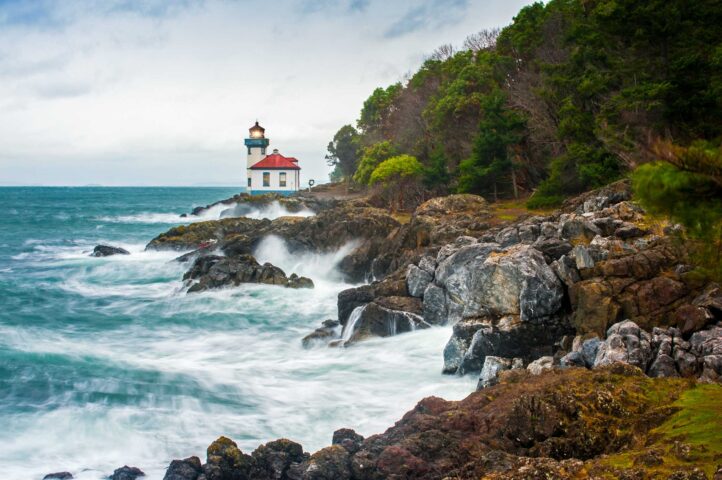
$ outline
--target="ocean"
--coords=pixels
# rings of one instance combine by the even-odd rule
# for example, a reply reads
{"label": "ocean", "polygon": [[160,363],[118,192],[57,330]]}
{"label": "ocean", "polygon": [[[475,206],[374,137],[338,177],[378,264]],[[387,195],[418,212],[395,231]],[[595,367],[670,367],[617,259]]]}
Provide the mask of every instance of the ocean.
{"label": "ocean", "polygon": [[[230,289],[186,295],[181,279],[186,266],[173,261],[179,252],[145,252],[147,242],[170,227],[190,221],[179,214],[238,193],[228,188],[0,187],[0,477],[6,480],[40,479],[49,472],[70,471],[78,479],[102,479],[124,464],[144,469],[149,480],[161,480],[171,459],[197,455],[204,461],[206,447],[221,434],[234,439],[247,454],[260,444],[283,437],[298,441],[309,452],[330,444],[333,431],[346,426],[366,435],[383,432],[425,396],[435,395],[450,399],[462,399],[474,389],[475,379],[441,375],[443,347],[451,334],[451,328],[436,328],[364,342],[349,348],[302,348],[301,338],[329,318],[336,318],[336,296],[346,285],[334,269],[344,251],[321,255],[289,253],[280,239],[264,240],[255,254],[260,262],[269,261],[287,271],[311,277],[317,286],[312,290],[294,290],[271,286],[246,285]],[[88,255],[99,242],[122,247],[132,254],[95,259]],[[277,206],[251,215],[272,218],[288,213]],[[218,218],[221,209],[212,209],[202,219]]]}

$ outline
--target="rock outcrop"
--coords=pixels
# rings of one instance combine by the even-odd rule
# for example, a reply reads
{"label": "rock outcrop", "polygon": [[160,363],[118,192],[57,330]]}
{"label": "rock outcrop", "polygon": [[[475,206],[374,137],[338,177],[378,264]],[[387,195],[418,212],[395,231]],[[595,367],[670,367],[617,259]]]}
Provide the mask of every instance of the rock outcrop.
{"label": "rock outcrop", "polygon": [[[222,437],[210,446],[202,475],[187,479],[282,480],[338,479],[351,480],[412,479],[427,480],[487,478],[496,479],[661,478],[712,478],[703,473],[717,470],[719,448],[703,440],[720,428],[720,419],[714,413],[722,398],[722,386],[696,387],[687,380],[677,378],[653,379],[644,376],[639,369],[622,363],[591,371],[584,369],[546,370],[535,376],[520,368],[502,371],[499,384],[478,391],[457,402],[431,397],[423,400],[384,433],[364,438],[347,428],[334,433],[331,445],[311,455],[304,453],[301,446],[287,440],[268,443],[247,456],[230,440]],[[694,472],[695,477],[681,476]]]}
{"label": "rock outcrop", "polygon": [[115,255],[129,255],[130,252],[120,247],[111,246],[107,245],[97,245],[94,249],[90,256],[95,257],[105,257]]}
{"label": "rock outcrop", "polygon": [[189,284],[188,292],[191,293],[231,286],[237,286],[243,283],[251,283],[275,285],[291,288],[313,288],[314,284],[311,279],[293,274],[289,277],[279,268],[269,263],[259,264],[252,255],[240,255],[232,257],[227,257],[215,255],[206,255],[196,258],[190,270],[184,275],[183,280]]}

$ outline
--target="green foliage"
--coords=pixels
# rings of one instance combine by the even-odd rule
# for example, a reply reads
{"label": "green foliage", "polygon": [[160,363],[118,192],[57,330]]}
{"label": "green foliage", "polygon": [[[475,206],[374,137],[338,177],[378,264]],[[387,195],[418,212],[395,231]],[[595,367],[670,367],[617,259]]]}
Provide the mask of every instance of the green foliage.
{"label": "green foliage", "polygon": [[388,159],[380,163],[372,173],[370,179],[370,184],[380,184],[388,185],[394,183],[400,183],[404,180],[409,180],[419,177],[423,172],[423,167],[415,157],[408,155],[400,155]]}
{"label": "green foliage", "polygon": [[401,153],[390,141],[382,141],[365,148],[364,149],[356,171],[353,176],[355,182],[366,185],[369,184],[372,174],[378,165],[384,161]]}
{"label": "green foliage", "polygon": [[[700,0],[691,7],[685,0],[549,0],[524,7],[498,37],[495,48],[455,51],[448,49],[424,62],[407,82],[376,89],[364,103],[357,124],[359,131],[357,147],[371,147],[385,140],[397,148],[393,155],[403,153],[416,157],[424,169],[424,186],[432,192],[450,188],[487,194],[496,185],[500,196],[510,196],[510,161],[514,159],[513,171],[525,191],[535,191],[529,206],[544,207],[560,203],[566,197],[620,178],[631,167],[641,162],[650,138],[665,136],[687,146],[697,139],[714,139],[722,134],[722,13],[718,0]],[[346,178],[355,173],[363,184],[383,158],[373,155],[343,173]]]}
{"label": "green foliage", "polygon": [[501,90],[496,90],[483,97],[482,104],[482,119],[479,124],[479,132],[475,142],[472,155],[461,163],[458,190],[463,193],[482,193],[493,191],[494,199],[497,199],[498,182],[513,168],[512,162],[511,147],[517,144],[521,141],[525,124],[523,117],[513,110],[505,108],[506,98]]}
{"label": "green foliage", "polygon": [[334,166],[337,177],[348,179],[352,176],[356,169],[359,144],[359,137],[358,133],[354,127],[350,125],[346,125],[341,127],[327,147],[328,153],[325,157],[329,166]]}
{"label": "green foliage", "polygon": [[686,148],[663,144],[657,148],[658,155],[665,160],[643,165],[636,170],[632,176],[635,193],[640,202],[650,213],[669,217],[674,221],[682,224],[692,239],[700,240],[692,249],[697,256],[697,263],[712,276],[722,280],[722,260],[721,256],[722,240],[722,148],[716,147],[704,142],[697,142],[691,146]]}

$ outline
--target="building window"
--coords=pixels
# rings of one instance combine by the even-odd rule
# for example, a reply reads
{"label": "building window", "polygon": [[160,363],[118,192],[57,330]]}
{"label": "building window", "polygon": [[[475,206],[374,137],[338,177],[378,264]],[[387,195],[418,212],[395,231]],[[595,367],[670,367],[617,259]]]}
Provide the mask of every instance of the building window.
{"label": "building window", "polygon": [[286,172],[280,172],[279,175],[279,186],[282,187],[286,187]]}
{"label": "building window", "polygon": [[265,187],[269,187],[270,185],[270,172],[263,172],[263,186]]}
{"label": "building window", "polygon": [[251,177],[248,177],[247,181],[249,189],[252,185],[251,184]]}

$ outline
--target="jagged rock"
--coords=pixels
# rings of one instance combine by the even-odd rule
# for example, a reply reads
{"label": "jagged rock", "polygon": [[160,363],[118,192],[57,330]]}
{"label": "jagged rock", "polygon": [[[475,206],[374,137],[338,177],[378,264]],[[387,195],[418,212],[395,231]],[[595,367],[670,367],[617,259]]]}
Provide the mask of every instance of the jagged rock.
{"label": "jagged rock", "polygon": [[651,377],[674,377],[679,376],[676,368],[674,359],[666,354],[659,354],[654,360],[646,373]]}
{"label": "jagged rock", "polygon": [[586,364],[582,355],[580,351],[572,351],[563,356],[560,360],[560,365],[563,367],[586,367]]}
{"label": "jagged rock", "polygon": [[651,344],[650,346],[651,338],[648,333],[640,329],[638,325],[631,321],[628,320],[614,324],[608,331],[606,340],[600,344],[596,356],[594,363],[593,368],[597,368],[618,362],[625,363],[635,366],[645,372],[652,357]]}
{"label": "jagged rock", "polygon": [[203,468],[206,480],[253,480],[250,475],[254,462],[252,457],[243,453],[237,446],[237,444],[228,438],[221,436],[207,448],[207,461]]}
{"label": "jagged rock", "polygon": [[197,480],[203,471],[200,459],[196,455],[182,460],[173,460],[167,470],[163,480]]}
{"label": "jagged rock", "polygon": [[590,269],[594,267],[595,263],[587,248],[582,245],[578,245],[571,250],[571,255],[574,260],[577,270]]}
{"label": "jagged rock", "polygon": [[595,337],[594,338],[588,339],[583,342],[581,348],[581,353],[585,364],[588,368],[592,368],[594,364],[599,347],[602,342],[599,338]]}
{"label": "jagged rock", "polygon": [[[384,297],[366,305],[356,323],[354,330],[346,344],[350,344],[371,337],[386,337],[415,330],[419,328],[425,328],[429,326],[418,313],[407,311],[412,310],[420,311],[420,301],[407,297]],[[411,300],[416,300],[417,305],[410,305]]]}
{"label": "jagged rock", "polygon": [[575,215],[562,215],[562,218],[560,219],[559,234],[562,239],[571,240],[583,240],[587,242],[591,241],[595,236],[602,233],[600,229],[595,225],[587,220],[583,217]]}
{"label": "jagged rock", "polygon": [[568,241],[555,238],[541,238],[533,244],[533,247],[541,252],[552,260],[557,260],[571,251],[573,247]]}
{"label": "jagged rock", "polygon": [[340,445],[334,445],[318,451],[311,456],[306,465],[302,480],[351,480],[351,474],[348,451]]}
{"label": "jagged rock", "polygon": [[94,249],[90,256],[95,257],[105,257],[115,255],[128,255],[131,253],[123,248],[105,245],[97,245]]}
{"label": "jagged rock", "polygon": [[426,289],[433,280],[433,276],[416,265],[410,264],[407,270],[406,277],[408,291],[411,296],[422,298]]}
{"label": "jagged rock", "polygon": [[418,264],[419,268],[427,273],[432,276],[434,275],[437,265],[435,258],[427,255],[421,258]]}
{"label": "jagged rock", "polygon": [[110,480],[135,480],[136,478],[145,476],[145,473],[137,467],[130,467],[126,465],[120,468],[116,469],[110,477],[109,476]]}
{"label": "jagged rock", "polygon": [[74,479],[73,475],[69,472],[57,472],[53,473],[50,473],[44,476],[42,480],[65,480]]}
{"label": "jagged rock", "polygon": [[[382,281],[344,290],[338,294],[337,306],[338,310],[338,320],[345,325],[351,312],[357,307],[362,306],[369,303],[375,299],[383,297],[405,297],[408,293],[405,279],[402,272],[397,272],[402,275],[390,275]],[[409,301],[415,304],[419,301],[414,299]],[[422,313],[420,309],[412,311],[415,313]]]}
{"label": "jagged rock", "polygon": [[524,322],[517,316],[506,316],[499,319],[480,318],[461,321],[454,326],[454,332],[444,350],[444,373],[470,374],[480,372],[487,356],[495,356],[507,358],[519,358],[530,360],[553,353],[555,343],[559,338],[568,333],[568,328],[562,323],[538,323]]}
{"label": "jagged rock", "polygon": [[516,358],[512,359],[493,356],[487,356],[484,361],[477,385],[477,390],[489,387],[498,383],[499,381],[499,374],[503,371],[514,369],[522,369],[524,364],[522,358]]}
{"label": "jagged rock", "polygon": [[625,223],[614,231],[614,235],[622,239],[626,240],[632,238],[641,237],[646,235],[650,233],[649,230],[639,228],[636,224]]}
{"label": "jagged rock", "polygon": [[423,296],[423,315],[424,321],[431,325],[444,325],[448,323],[448,314],[445,293],[443,289],[431,283],[426,289]]}
{"label": "jagged rock", "polygon": [[258,447],[252,454],[253,464],[249,478],[255,480],[284,480],[288,478],[288,473],[292,466],[300,464],[309,458],[304,454],[302,446],[295,442],[285,439],[279,439]]}
{"label": "jagged rock", "polygon": [[332,445],[339,445],[344,448],[352,455],[360,450],[364,437],[358,434],[352,429],[345,428],[334,431],[332,439]]}
{"label": "jagged rock", "polygon": [[205,255],[197,258],[189,271],[184,275],[183,280],[188,282],[198,280],[187,289],[189,293],[197,292],[229,286],[237,286],[243,283],[256,283],[283,286],[293,288],[313,288],[313,283],[310,279],[292,274],[290,278],[279,268],[269,263],[260,265],[252,255],[240,255],[233,257],[226,257],[215,255]]}
{"label": "jagged rock", "polygon": [[554,358],[551,356],[543,356],[532,362],[527,366],[527,370],[533,375],[538,375],[545,371],[553,368],[554,362]]}
{"label": "jagged rock", "polygon": [[522,320],[529,321],[554,314],[560,309],[563,291],[560,281],[546,263],[541,253],[532,247],[521,245],[502,251],[497,244],[474,244],[462,248],[438,265],[434,283],[446,289],[447,309],[450,323],[460,319],[486,315],[500,316],[509,315],[520,315]]}
{"label": "jagged rock", "polygon": [[569,288],[573,285],[581,280],[581,277],[577,269],[575,260],[568,255],[563,255],[551,264],[551,267],[562,282]]}
{"label": "jagged rock", "polygon": [[304,348],[310,348],[317,344],[327,344],[331,341],[340,337],[340,322],[330,319],[324,321],[321,327],[317,329],[313,332],[303,337],[302,344]]}
{"label": "jagged rock", "polygon": [[578,334],[595,333],[603,336],[610,323],[616,320],[620,311],[620,307],[614,300],[611,286],[598,278],[586,280],[575,283],[570,287],[569,294],[573,311],[572,322]]}

